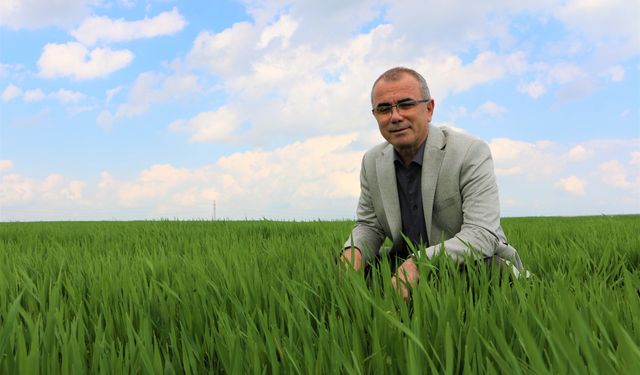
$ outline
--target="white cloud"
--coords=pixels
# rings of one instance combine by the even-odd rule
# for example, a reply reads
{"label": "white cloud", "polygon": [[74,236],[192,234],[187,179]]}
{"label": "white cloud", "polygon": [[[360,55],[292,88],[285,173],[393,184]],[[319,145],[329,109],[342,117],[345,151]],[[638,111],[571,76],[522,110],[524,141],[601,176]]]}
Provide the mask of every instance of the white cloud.
{"label": "white cloud", "polygon": [[562,99],[574,99],[588,95],[594,91],[597,86],[597,83],[590,73],[576,63],[564,61],[561,61],[551,65],[544,63],[537,63],[528,65],[528,71],[534,74],[534,78],[527,81],[521,81],[517,88],[519,92],[524,93],[535,99],[545,94],[550,91],[555,91],[557,96]]}
{"label": "white cloud", "polygon": [[276,39],[281,39],[282,47],[287,48],[289,44],[289,40],[298,27],[298,23],[289,16],[284,14],[276,23],[265,28],[261,33],[258,44],[258,48],[264,48],[269,45],[269,43]]}
{"label": "white cloud", "polygon": [[[494,156],[494,164],[501,195],[505,199],[521,203],[503,205],[503,215],[585,215],[603,213],[636,213],[640,208],[638,199],[640,192],[640,170],[627,167],[618,161],[627,159],[640,145],[640,139],[596,139],[572,145],[564,145],[548,141],[528,142],[502,138],[492,140],[489,145]],[[588,200],[572,200],[556,193],[557,189]]]}
{"label": "white cloud", "polygon": [[[523,52],[515,52],[503,55],[484,51],[467,62],[454,55],[431,51],[420,53],[406,50],[403,40],[398,38],[392,25],[381,25],[359,35],[315,48],[310,47],[315,43],[299,38],[300,28],[305,27],[293,12],[267,27],[280,24],[284,18],[289,23],[298,22],[298,29],[289,28],[285,35],[294,34],[288,39],[288,47],[269,38],[264,39],[264,26],[245,22],[236,24],[218,33],[203,32],[196,38],[187,59],[188,65],[205,69],[219,76],[224,94],[233,98],[234,108],[252,108],[240,113],[239,123],[247,124],[247,138],[260,145],[268,144],[274,133],[293,139],[349,131],[365,132],[371,127],[371,114],[366,110],[371,84],[385,68],[400,64],[412,66],[425,74],[437,102],[454,93],[468,90],[475,86],[498,80],[510,74],[517,74],[527,67]],[[354,101],[364,104],[354,110]],[[486,110],[500,111],[497,106]]]}
{"label": "white cloud", "polygon": [[201,32],[196,38],[188,57],[188,62],[194,66],[207,69],[214,73],[219,74],[228,75],[235,71],[241,71],[247,69],[255,59],[255,48],[258,35],[258,31],[251,23],[245,22],[235,24],[219,33],[211,33],[207,31]]}
{"label": "white cloud", "polygon": [[588,159],[592,156],[593,152],[582,145],[577,145],[572,148],[567,154],[568,160],[574,162],[583,161]]}
{"label": "white cloud", "polygon": [[152,18],[147,18],[137,21],[128,21],[121,19],[113,20],[107,17],[101,16],[96,16],[85,19],[80,26],[71,33],[77,40],[87,46],[91,46],[95,44],[99,41],[103,41],[107,43],[128,41],[143,38],[149,38],[157,36],[174,34],[180,31],[185,27],[186,23],[185,19],[175,7],[172,11],[163,12]]}
{"label": "white cloud", "polygon": [[123,88],[122,84],[112,89],[107,90],[105,94],[106,98],[106,103],[109,104],[115,95],[119,93]]}
{"label": "white cloud", "polygon": [[49,78],[70,76],[76,79],[89,79],[108,75],[115,71],[119,70],[130,64],[134,57],[133,53],[128,50],[122,50],[114,51],[108,48],[96,48],[90,51],[80,43],[72,42],[64,44],[58,44],[50,43],[45,46],[42,54],[38,61],[39,70],[39,74],[44,77]]}
{"label": "white cloud", "polygon": [[86,95],[82,93],[65,89],[60,89],[56,92],[46,93],[41,89],[30,89],[23,92],[21,89],[13,85],[9,85],[0,97],[4,101],[8,101],[16,97],[22,96],[24,101],[30,103],[49,99],[56,100],[62,103],[68,104],[69,103],[77,103],[87,98]]}
{"label": "white cloud", "polygon": [[[303,142],[289,145],[270,151],[251,151],[235,153],[219,159],[215,164],[194,168],[180,168],[169,164],[155,165],[141,172],[134,181],[117,181],[109,174],[103,171],[100,183],[101,189],[113,191],[119,206],[133,208],[149,205],[155,213],[167,215],[182,212],[200,212],[204,215],[211,216],[211,206],[214,198],[217,202],[219,216],[238,218],[245,217],[274,217],[291,218],[304,212],[322,212],[333,203],[347,199],[352,202],[359,194],[358,175],[362,152],[349,151],[346,147],[355,139],[355,133],[338,136],[313,138]],[[344,214],[351,216],[352,206]]]}
{"label": "white cloud", "polygon": [[[635,150],[640,144],[640,139],[621,140],[617,139],[598,139],[571,146],[566,146],[546,140],[534,142],[527,142],[504,138],[495,138],[488,143],[493,156],[495,169],[498,176],[514,176],[521,175],[526,176],[528,180],[538,181],[561,174],[576,174],[576,171],[581,171],[584,175],[592,173],[596,168],[610,173],[600,173],[601,180],[618,181],[617,186],[623,186],[621,175],[627,176],[623,165],[618,162],[603,163],[603,158],[615,156],[621,158],[630,155],[629,150]],[[634,151],[631,151],[632,161]]]}
{"label": "white cloud", "polygon": [[[50,174],[42,180],[32,179],[16,173],[0,176],[0,205],[4,210],[13,205],[38,202],[47,203],[50,205],[69,204],[77,204],[84,203],[84,190],[86,186],[84,182],[77,180],[68,180],[61,175],[57,174]],[[41,207],[46,211],[50,207]]]}
{"label": "white cloud", "polygon": [[501,79],[508,74],[519,73],[526,64],[523,53],[517,52],[503,55],[492,52],[480,52],[471,63],[466,64],[458,57],[454,55],[444,55],[440,56],[432,55],[428,58],[420,58],[416,64],[410,64],[421,72],[426,72],[428,82],[435,92],[443,96],[450,92],[456,93],[466,91],[475,86]]}
{"label": "white cloud", "polygon": [[615,187],[623,189],[627,189],[633,187],[633,182],[627,180],[628,173],[625,167],[620,161],[616,160],[612,160],[607,162],[599,164],[599,173],[601,180],[605,183]]}
{"label": "white cloud", "polygon": [[72,201],[78,201],[82,200],[83,196],[83,192],[87,184],[81,181],[74,180],[74,181],[69,182],[68,186],[60,190],[61,195],[65,198]]}
{"label": "white cloud", "polygon": [[[83,219],[100,219],[116,217],[122,219],[169,217],[174,218],[194,218],[211,217],[213,199],[217,202],[218,217],[240,218],[353,218],[359,191],[359,170],[363,149],[355,148],[356,142],[367,134],[350,133],[341,135],[315,137],[271,150],[256,149],[227,155],[211,164],[188,168],[169,164],[157,164],[149,166],[130,179],[121,179],[107,171],[100,172],[99,181],[93,184],[52,172],[43,179],[28,178],[14,171],[12,161],[0,161],[0,190],[1,220]],[[498,179],[506,210],[531,214],[568,214],[573,201],[556,193],[558,189],[580,197],[587,197],[592,204],[583,207],[584,213],[633,211],[634,192],[640,192],[640,176],[615,159],[601,164],[596,158],[609,150],[622,150],[625,155],[633,155],[635,142],[626,140],[594,140],[580,145],[593,152],[594,161],[581,170],[575,165],[563,163],[570,150],[578,146],[564,148],[548,141],[533,142],[499,139],[491,142],[496,169],[503,172],[513,169],[513,173],[499,173]],[[545,164],[555,164],[551,170],[541,170]],[[583,177],[596,170],[591,179]],[[598,205],[603,198],[606,202]]]}
{"label": "white cloud", "polygon": [[46,96],[42,90],[40,89],[31,89],[33,90],[28,90],[25,92],[23,97],[26,102],[35,102],[39,101],[44,100]]}
{"label": "white cloud", "polygon": [[640,5],[637,1],[615,0],[591,0],[587,1],[579,0],[568,0],[556,12],[556,16],[568,26],[576,30],[583,32],[593,38],[601,38],[605,36],[612,36],[633,37],[638,40],[637,17],[640,12]]}
{"label": "white cloud", "polygon": [[586,182],[582,179],[574,175],[575,176],[570,176],[562,179],[557,182],[555,186],[569,193],[581,196],[585,196],[585,190]]}
{"label": "white cloud", "polygon": [[[462,0],[454,0],[441,3],[417,0],[407,0],[400,2],[385,2],[388,10],[385,18],[398,27],[398,33],[403,36],[411,43],[418,45],[428,44],[436,49],[455,50],[463,50],[470,47],[478,47],[482,49],[489,40],[497,39],[504,43],[509,43],[507,18],[502,15],[513,12],[517,6],[517,2],[500,3],[488,2],[469,2]],[[425,22],[424,16],[428,14],[429,22]]]}
{"label": "white cloud", "polygon": [[219,217],[241,218],[245,217],[296,218],[314,218],[352,217],[359,192],[359,170],[362,152],[349,149],[358,134],[318,137],[291,144],[269,151],[258,150],[234,153],[220,159],[213,164],[190,168],[180,167],[169,164],[157,164],[143,170],[132,180],[120,180],[107,171],[102,171],[98,182],[93,187],[83,180],[71,179],[59,174],[50,174],[44,180],[31,179],[18,174],[0,176],[0,203],[3,207],[2,219],[28,219],[29,211],[17,207],[40,207],[36,218],[66,219],[71,211],[96,219],[104,218],[104,212],[118,212],[118,218],[155,217],[210,217],[212,202],[216,199]]}
{"label": "white cloud", "polygon": [[[640,33],[638,33],[637,20],[640,13],[640,2],[636,1],[616,0],[569,0],[551,8],[550,11],[556,19],[560,20],[569,32],[566,39],[582,45],[581,51],[583,55],[575,55],[580,59],[579,64],[589,70],[586,77],[582,78],[568,87],[566,92],[562,92],[560,96],[572,98],[581,96],[580,92],[591,93],[598,86],[593,78],[600,75],[609,68],[614,68],[605,73],[614,81],[621,80],[624,71],[619,68],[640,53]],[[562,56],[566,55],[567,51],[561,51]]]}
{"label": "white cloud", "polygon": [[9,75],[12,71],[16,69],[16,65],[1,63],[0,61],[0,78],[3,78],[9,76]]}
{"label": "white cloud", "polygon": [[149,110],[150,106],[154,103],[187,97],[190,95],[198,93],[202,90],[200,86],[198,76],[190,74],[180,75],[164,75],[159,73],[149,72],[139,74],[130,91],[127,102],[119,106],[116,113],[116,117],[131,117],[143,114]]}
{"label": "white cloud", "polygon": [[96,119],[96,123],[102,128],[105,130],[111,130],[113,126],[113,116],[109,111],[105,110],[100,112]]}
{"label": "white cloud", "polygon": [[64,180],[64,178],[62,175],[55,173],[48,175],[41,184],[41,187],[48,193],[49,191],[54,189],[62,184]]}
{"label": "white cloud", "polygon": [[487,101],[480,106],[476,112],[478,113],[482,113],[487,114],[493,116],[498,116],[503,114],[507,112],[506,108],[503,107],[491,101]]}
{"label": "white cloud", "polygon": [[555,95],[560,99],[567,100],[574,100],[590,95],[597,88],[598,84],[593,78],[589,77],[585,77],[582,79],[578,79],[567,84],[559,87]]}
{"label": "white cloud", "polygon": [[[349,155],[381,140],[367,107],[370,86],[377,75],[390,66],[403,65],[414,67],[425,74],[439,108],[467,105],[469,115],[487,114],[496,115],[515,108],[507,101],[468,103],[451,103],[450,96],[484,85],[490,91],[506,82],[521,82],[517,89],[535,98],[551,93],[565,98],[585,94],[601,84],[624,78],[626,69],[635,69],[637,65],[615,58],[601,60],[599,55],[611,42],[630,38],[614,30],[588,34],[573,23],[579,11],[569,9],[586,5],[573,2],[478,2],[471,4],[458,0],[439,6],[424,1],[274,1],[248,0],[253,20],[222,29],[200,32],[185,57],[168,63],[177,73],[141,73],[132,84],[104,83],[105,109],[96,111],[96,123],[108,130],[118,118],[142,115],[158,104],[174,105],[176,99],[194,99],[186,105],[194,111],[165,120],[171,130],[190,142],[233,143],[241,140],[253,147],[253,151],[230,155],[218,163],[198,168],[184,168],[175,165],[149,166],[147,175],[169,175],[186,181],[184,185],[149,181],[141,176],[123,181],[105,171],[98,186],[71,178],[62,178],[66,197],[84,197],[96,190],[117,207],[125,202],[132,208],[142,202],[158,212],[172,212],[172,206],[188,209],[214,197],[228,206],[251,195],[265,194],[254,201],[259,208],[253,211],[248,204],[241,207],[260,216],[260,210],[275,209],[281,196],[290,209],[319,207],[314,196],[353,197],[357,194],[357,177],[352,179],[353,171],[319,165],[315,159],[305,159],[301,146],[313,149],[317,144],[304,141],[331,135],[320,143],[325,148],[341,134],[357,134],[340,152]],[[599,173],[615,173],[615,165],[599,170],[599,165],[613,158],[627,163],[629,150],[583,143],[563,145],[546,141],[539,142],[496,138],[491,143],[499,180],[524,181],[538,190],[556,192],[554,186],[566,190],[568,175],[582,181],[584,195],[616,190],[600,182]],[[112,59],[91,58],[92,48],[86,47],[178,32],[180,22],[160,22],[160,16],[134,21],[93,16],[72,31],[80,43],[52,44],[55,56],[44,59],[49,47],[44,47],[39,72],[44,77],[69,77],[80,79],[102,76],[130,63],[134,55],[128,51],[110,51]],[[18,97],[76,103],[86,100],[84,94],[66,90],[23,93],[27,88],[6,88],[1,99]],[[579,32],[554,36],[567,50],[565,55],[549,51],[540,36],[525,29],[542,26],[544,32],[568,26]],[[213,106],[198,108],[206,79],[190,74],[193,67],[205,69],[220,96],[211,97]],[[629,165],[621,163],[625,176],[617,181],[634,182],[633,164],[639,158],[633,155]],[[246,173],[234,172],[223,160],[231,159],[251,166]],[[289,164],[282,161],[285,148],[295,160],[293,169],[303,176],[288,175]],[[560,25],[551,17],[560,7],[572,15]],[[298,159],[327,175],[308,175],[308,168],[299,167]],[[508,195],[513,202],[526,202],[528,197],[512,193]],[[128,60],[113,57],[120,52],[128,53]],[[274,145],[300,141],[273,151]],[[22,86],[25,81],[12,76],[10,81]],[[256,192],[246,185],[254,183],[263,188]],[[423,23],[424,14],[429,14],[433,22]],[[290,179],[291,186],[279,185],[283,179]],[[354,157],[354,170],[359,166],[359,157]],[[596,8],[612,10],[594,1]],[[175,10],[164,15],[181,15]]]}
{"label": "white cloud", "polygon": [[611,80],[615,82],[621,81],[624,79],[625,71],[624,67],[619,65],[617,65],[610,68],[609,68],[607,72],[610,77]]}
{"label": "white cloud", "polygon": [[213,143],[234,141],[236,134],[233,133],[239,128],[238,116],[234,111],[227,107],[222,107],[215,111],[204,112],[199,114],[190,120],[177,120],[169,125],[170,130],[176,132],[181,132],[189,134],[189,142],[202,142]]}
{"label": "white cloud", "polygon": [[197,178],[194,176],[197,174],[186,168],[177,168],[166,163],[161,165],[155,165],[148,169],[141,172],[135,182],[129,182],[121,183],[118,190],[118,198],[120,203],[125,206],[132,206],[165,197],[171,194],[175,188],[188,186],[188,184],[196,182]]}
{"label": "white cloud", "polygon": [[562,162],[558,157],[557,145],[549,141],[540,141],[533,143],[502,138],[491,139],[489,143],[495,165],[496,175],[500,176],[517,175],[525,175],[528,179],[535,180],[554,174],[561,170],[563,166]]}
{"label": "white cloud", "polygon": [[513,140],[506,138],[498,138],[492,140],[489,144],[493,157],[496,162],[509,161],[517,160],[522,157],[522,155],[536,149],[536,145],[532,143]]}
{"label": "white cloud", "polygon": [[631,165],[640,165],[640,151],[634,151],[630,153],[631,159],[629,163]]}
{"label": "white cloud", "polygon": [[0,160],[0,172],[4,172],[9,170],[13,168],[13,163],[11,160],[3,159],[5,160]]}
{"label": "white cloud", "polygon": [[3,206],[20,203],[31,199],[33,195],[33,182],[32,182],[17,174],[0,175],[0,205]]}
{"label": "white cloud", "polygon": [[541,82],[537,80],[525,83],[520,83],[518,86],[518,91],[526,94],[535,99],[543,95],[546,91],[545,85]]}
{"label": "white cloud", "polygon": [[587,75],[579,65],[572,63],[565,62],[561,62],[552,66],[545,72],[545,76],[552,82],[563,84],[577,80],[586,77]]}
{"label": "white cloud", "polygon": [[1,101],[9,101],[13,99],[22,95],[22,90],[18,87],[12,84],[9,84],[5,89],[0,96]]}
{"label": "white cloud", "polygon": [[5,26],[15,29],[21,29],[25,28],[30,29],[40,28],[49,26],[68,27],[79,21],[83,17],[90,12],[89,7],[94,1],[80,0],[67,0],[63,1],[51,0],[5,0],[0,3],[0,26]]}
{"label": "white cloud", "polygon": [[[231,188],[235,187],[237,194],[247,198],[254,196],[259,200],[272,194],[282,200],[281,204],[286,204],[295,207],[299,205],[321,208],[327,198],[350,197],[357,197],[359,193],[358,176],[362,152],[348,150],[347,146],[355,140],[357,134],[347,134],[338,136],[323,136],[309,139],[305,141],[288,145],[270,152],[254,151],[233,154],[220,159],[217,164],[223,174],[228,177],[227,183]],[[271,204],[276,202],[272,199],[267,199]]]}
{"label": "white cloud", "polygon": [[64,89],[60,89],[56,92],[49,94],[49,97],[53,98],[63,103],[76,103],[86,99],[86,95],[82,93],[70,90]]}
{"label": "white cloud", "polygon": [[72,116],[82,113],[92,111],[98,108],[94,105],[90,104],[88,105],[78,105],[72,106],[66,111]]}
{"label": "white cloud", "polygon": [[280,20],[283,13],[289,18],[296,21],[297,25],[293,38],[297,41],[306,41],[312,49],[322,49],[337,42],[350,38],[369,23],[381,15],[381,3],[365,0],[339,1],[334,0],[318,1],[289,1],[285,0],[263,1],[249,1],[248,13],[255,19],[255,23],[261,28],[271,25],[274,20]]}
{"label": "white cloud", "polygon": [[99,189],[103,190],[107,190],[112,188],[115,184],[114,178],[108,172],[104,171],[102,171],[100,175],[100,180],[98,186]]}
{"label": "white cloud", "polygon": [[636,150],[640,148],[640,138],[633,138],[629,139],[597,139],[581,143],[588,149],[592,150],[596,153],[604,156],[610,154],[617,152],[629,150]]}

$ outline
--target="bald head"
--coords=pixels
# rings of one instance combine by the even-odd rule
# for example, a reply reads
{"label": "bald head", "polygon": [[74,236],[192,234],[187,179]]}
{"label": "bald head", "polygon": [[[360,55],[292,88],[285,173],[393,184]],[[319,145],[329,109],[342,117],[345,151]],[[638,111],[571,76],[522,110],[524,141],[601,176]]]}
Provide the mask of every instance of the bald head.
{"label": "bald head", "polygon": [[395,67],[386,71],[381,75],[377,78],[373,85],[371,93],[371,100],[373,105],[373,93],[378,82],[382,80],[387,81],[397,81],[401,79],[404,75],[409,75],[416,79],[420,86],[420,90],[422,95],[422,99],[431,99],[430,92],[426,81],[424,77],[413,69],[402,67]]}

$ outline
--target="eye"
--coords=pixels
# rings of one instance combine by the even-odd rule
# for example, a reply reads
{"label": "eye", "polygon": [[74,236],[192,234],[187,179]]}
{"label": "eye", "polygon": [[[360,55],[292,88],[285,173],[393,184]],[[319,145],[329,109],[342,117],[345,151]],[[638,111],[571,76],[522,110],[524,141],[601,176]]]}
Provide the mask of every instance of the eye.
{"label": "eye", "polygon": [[384,103],[386,104],[379,104],[376,108],[376,112],[381,113],[387,113],[392,110],[392,105],[388,104]]}
{"label": "eye", "polygon": [[408,100],[404,100],[397,103],[398,108],[403,109],[407,109],[411,108],[417,104],[416,100],[410,99],[406,99]]}

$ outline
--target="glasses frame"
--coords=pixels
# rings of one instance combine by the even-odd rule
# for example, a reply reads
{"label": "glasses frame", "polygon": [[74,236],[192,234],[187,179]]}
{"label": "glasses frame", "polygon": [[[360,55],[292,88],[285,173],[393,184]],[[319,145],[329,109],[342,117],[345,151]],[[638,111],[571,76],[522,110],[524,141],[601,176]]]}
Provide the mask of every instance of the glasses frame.
{"label": "glasses frame", "polygon": [[395,104],[390,104],[387,111],[385,106],[385,112],[380,112],[379,105],[371,110],[374,116],[382,116],[392,114],[394,106],[399,113],[402,110],[408,110],[421,103],[429,102],[433,99],[418,99],[420,100],[412,99],[405,99],[400,101]]}

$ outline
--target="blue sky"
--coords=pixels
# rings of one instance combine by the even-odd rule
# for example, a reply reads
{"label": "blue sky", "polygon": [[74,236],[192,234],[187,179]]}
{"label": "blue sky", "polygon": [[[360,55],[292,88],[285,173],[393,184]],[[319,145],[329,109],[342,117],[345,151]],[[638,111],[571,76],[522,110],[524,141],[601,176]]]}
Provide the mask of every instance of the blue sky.
{"label": "blue sky", "polygon": [[640,213],[640,26],[640,1],[605,0],[529,1],[307,1],[265,0],[191,2],[169,1],[56,1],[10,0],[0,4],[0,220],[120,220],[168,218],[211,219],[215,200],[217,218],[328,219],[354,218],[359,190],[359,169],[363,152],[382,140],[370,111],[371,82],[384,70],[399,65],[415,68],[426,77],[436,104],[433,123],[475,135],[488,143],[493,154],[504,216],[574,215]]}

